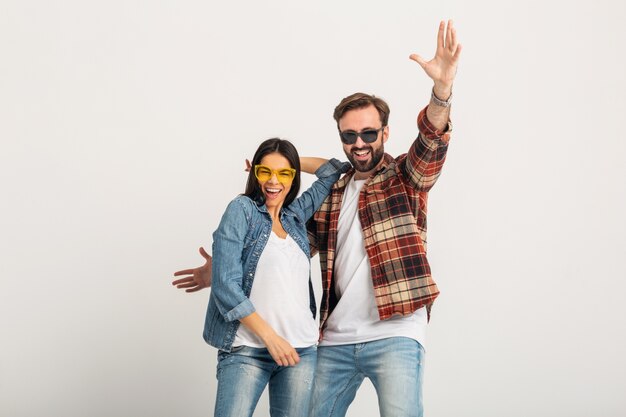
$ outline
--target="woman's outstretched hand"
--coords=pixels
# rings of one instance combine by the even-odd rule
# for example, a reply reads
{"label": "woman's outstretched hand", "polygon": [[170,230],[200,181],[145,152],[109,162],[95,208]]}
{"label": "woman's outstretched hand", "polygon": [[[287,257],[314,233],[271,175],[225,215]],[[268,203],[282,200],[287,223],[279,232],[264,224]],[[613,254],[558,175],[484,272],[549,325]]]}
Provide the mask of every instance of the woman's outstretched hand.
{"label": "woman's outstretched hand", "polygon": [[189,293],[198,291],[204,288],[210,287],[212,278],[211,272],[212,262],[212,257],[206,253],[203,247],[199,247],[199,254],[206,260],[205,264],[199,267],[190,269],[181,270],[174,273],[174,277],[183,276],[183,277],[172,282],[173,285],[180,289],[185,289],[185,292]]}

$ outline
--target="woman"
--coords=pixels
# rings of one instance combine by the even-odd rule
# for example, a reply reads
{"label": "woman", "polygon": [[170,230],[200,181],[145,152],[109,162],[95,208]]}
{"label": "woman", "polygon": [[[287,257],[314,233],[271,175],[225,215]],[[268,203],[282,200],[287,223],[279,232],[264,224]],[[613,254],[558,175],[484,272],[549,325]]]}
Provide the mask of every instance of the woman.
{"label": "woman", "polygon": [[305,223],[322,203],[333,184],[347,167],[335,159],[327,162],[316,158],[303,158],[302,163],[306,171],[315,171],[319,179],[298,198],[301,165],[295,146],[286,140],[268,139],[260,145],[253,158],[245,193],[237,197],[229,204],[213,237],[212,288],[205,322],[204,339],[219,350],[217,370],[218,386],[214,416],[251,416],[265,386],[269,384],[270,414],[274,416],[307,416],[316,363],[318,331],[310,274],[310,254]]}

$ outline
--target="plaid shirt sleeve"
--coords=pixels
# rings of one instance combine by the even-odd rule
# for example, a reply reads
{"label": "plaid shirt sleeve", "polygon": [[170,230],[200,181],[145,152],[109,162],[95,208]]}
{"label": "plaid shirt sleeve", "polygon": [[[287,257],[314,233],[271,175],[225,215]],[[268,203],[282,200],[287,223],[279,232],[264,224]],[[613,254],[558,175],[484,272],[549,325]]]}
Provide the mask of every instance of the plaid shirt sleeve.
{"label": "plaid shirt sleeve", "polygon": [[407,177],[416,190],[428,192],[435,183],[441,172],[445,159],[450,137],[450,131],[447,127],[445,130],[437,130],[428,119],[426,115],[427,106],[419,113],[417,121],[420,133],[410,148],[403,168]]}

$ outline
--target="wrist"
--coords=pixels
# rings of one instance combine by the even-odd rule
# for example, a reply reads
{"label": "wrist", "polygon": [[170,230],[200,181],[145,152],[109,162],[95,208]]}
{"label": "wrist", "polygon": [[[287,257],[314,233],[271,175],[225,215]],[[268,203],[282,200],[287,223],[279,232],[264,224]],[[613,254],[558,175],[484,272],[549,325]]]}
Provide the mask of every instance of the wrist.
{"label": "wrist", "polygon": [[266,346],[270,343],[270,341],[276,337],[276,334],[272,328],[268,326],[268,327],[260,331],[258,335],[259,337]]}
{"label": "wrist", "polygon": [[452,94],[452,83],[447,83],[435,82],[432,91],[436,98],[442,101],[447,101]]}
{"label": "wrist", "polygon": [[452,94],[451,89],[445,94],[439,95],[443,93],[437,93],[434,87],[431,93],[431,98],[430,103],[436,106],[445,108],[449,108],[451,104]]}

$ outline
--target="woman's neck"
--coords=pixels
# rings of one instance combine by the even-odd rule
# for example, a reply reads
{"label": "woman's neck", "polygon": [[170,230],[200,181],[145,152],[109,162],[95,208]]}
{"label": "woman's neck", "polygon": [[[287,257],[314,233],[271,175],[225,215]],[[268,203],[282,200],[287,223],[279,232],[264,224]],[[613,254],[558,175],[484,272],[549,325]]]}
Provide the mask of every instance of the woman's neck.
{"label": "woman's neck", "polygon": [[282,205],[277,206],[267,207],[268,212],[273,220],[279,220],[280,216],[280,211],[282,207]]}

